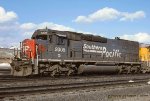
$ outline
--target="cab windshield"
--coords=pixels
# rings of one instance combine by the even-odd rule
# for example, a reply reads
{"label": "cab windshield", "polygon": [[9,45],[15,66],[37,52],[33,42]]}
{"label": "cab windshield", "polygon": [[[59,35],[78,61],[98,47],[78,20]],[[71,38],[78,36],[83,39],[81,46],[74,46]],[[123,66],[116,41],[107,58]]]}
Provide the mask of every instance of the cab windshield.
{"label": "cab windshield", "polygon": [[36,36],[36,39],[43,40],[47,40],[47,35],[40,35]]}

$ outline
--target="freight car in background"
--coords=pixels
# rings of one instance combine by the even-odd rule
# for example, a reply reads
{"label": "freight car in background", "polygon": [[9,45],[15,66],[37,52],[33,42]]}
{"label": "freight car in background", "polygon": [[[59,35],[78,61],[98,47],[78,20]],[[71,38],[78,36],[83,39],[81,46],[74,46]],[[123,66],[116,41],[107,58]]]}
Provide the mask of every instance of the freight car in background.
{"label": "freight car in background", "polygon": [[[144,57],[143,53],[143,49],[138,46],[140,46],[138,42],[137,42],[126,40],[121,39],[117,37],[114,39],[110,39],[99,36],[73,32],[67,31],[62,31],[47,29],[39,29],[34,32],[31,39],[26,39],[22,42],[20,44],[20,56],[16,55],[11,64],[12,68],[12,75],[17,76],[26,76],[40,74],[49,74],[50,76],[61,75],[67,75],[87,73],[114,73],[112,72],[119,73],[139,73],[143,72],[144,73],[149,72],[148,65],[143,63],[145,63],[145,60],[141,61],[142,57]],[[139,52],[139,48],[140,50],[140,55]],[[150,60],[146,60],[147,62]]]}
{"label": "freight car in background", "polygon": [[150,72],[150,45],[148,44],[140,44],[139,54],[140,60],[142,63],[142,73],[145,73]]}

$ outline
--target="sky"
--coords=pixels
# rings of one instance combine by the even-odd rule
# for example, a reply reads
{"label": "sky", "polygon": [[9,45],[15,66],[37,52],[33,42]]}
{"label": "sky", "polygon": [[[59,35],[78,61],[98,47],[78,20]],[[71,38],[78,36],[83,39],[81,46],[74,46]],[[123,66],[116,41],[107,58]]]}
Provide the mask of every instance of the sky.
{"label": "sky", "polygon": [[86,33],[99,35],[108,38],[112,38],[119,37],[123,39],[133,40],[142,43],[150,44],[150,5],[149,7],[150,1],[148,0],[0,0],[0,47],[6,47],[18,46],[20,41],[24,40],[26,38],[30,38],[33,33],[36,29],[46,28],[46,25],[50,29],[70,31]]}

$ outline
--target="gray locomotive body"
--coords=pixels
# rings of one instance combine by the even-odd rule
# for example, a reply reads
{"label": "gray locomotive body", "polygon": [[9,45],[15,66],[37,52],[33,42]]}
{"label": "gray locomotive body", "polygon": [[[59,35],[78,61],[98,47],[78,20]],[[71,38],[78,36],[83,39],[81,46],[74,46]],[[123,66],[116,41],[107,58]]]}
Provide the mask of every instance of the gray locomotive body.
{"label": "gray locomotive body", "polygon": [[[40,29],[35,31],[32,37],[33,40],[35,40],[37,46],[35,59],[32,59],[32,72],[27,74],[29,75],[36,74],[43,74],[47,73],[51,75],[51,76],[63,74],[69,75],[74,74],[89,73],[101,73],[106,72],[111,73],[109,72],[126,73],[135,73],[140,72],[141,64],[139,61],[139,43],[137,42],[119,39],[119,38],[112,39],[108,39],[103,37],[85,34],[66,31],[59,31],[47,29]],[[26,70],[29,71],[31,70]]]}
{"label": "gray locomotive body", "polygon": [[130,41],[126,40],[122,40],[118,38],[114,39],[108,39],[98,36],[89,35],[78,33],[64,31],[46,30],[36,30],[38,31],[34,33],[32,37],[34,39],[36,39],[37,44],[41,44],[45,47],[45,51],[44,52],[40,52],[39,55],[38,60],[41,66],[38,67],[46,67],[48,64],[47,68],[52,67],[55,65],[56,73],[51,74],[53,75],[60,72],[68,72],[68,76],[71,73],[76,71],[77,73],[90,72],[95,73],[95,72],[99,73],[106,72],[129,72],[127,73],[134,72],[138,72],[140,68],[139,57],[139,43],[137,42]]}

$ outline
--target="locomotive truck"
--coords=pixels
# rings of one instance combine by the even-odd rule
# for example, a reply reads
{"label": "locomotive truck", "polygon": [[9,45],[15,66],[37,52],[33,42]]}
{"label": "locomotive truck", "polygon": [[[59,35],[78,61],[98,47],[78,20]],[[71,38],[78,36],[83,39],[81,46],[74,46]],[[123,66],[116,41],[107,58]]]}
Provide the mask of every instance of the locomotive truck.
{"label": "locomotive truck", "polygon": [[149,47],[141,47],[139,43],[134,41],[124,40],[117,37],[114,39],[110,39],[103,37],[95,35],[86,34],[74,32],[66,31],[62,31],[47,29],[39,29],[34,32],[31,38],[32,39],[26,39],[21,42],[20,43],[20,49],[19,51],[15,49],[14,48],[14,53],[15,57],[12,61],[11,66],[12,67],[11,72],[13,76],[23,76],[38,75],[42,75],[47,74],[51,76],[60,75],[70,75],[86,73],[120,73],[118,74],[125,73],[145,73],[150,71],[149,68]]}

